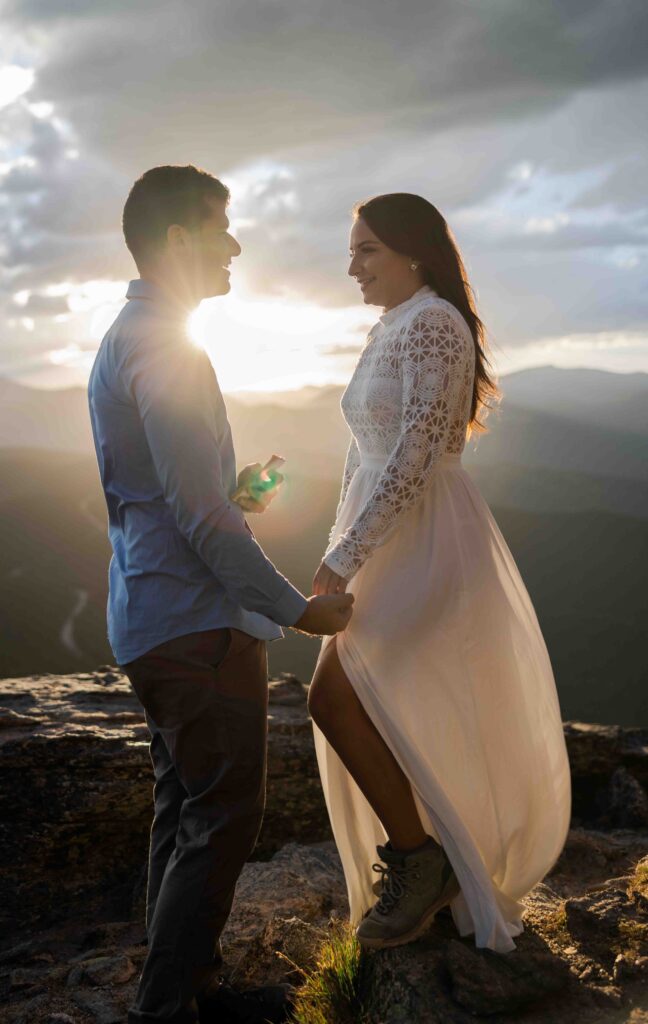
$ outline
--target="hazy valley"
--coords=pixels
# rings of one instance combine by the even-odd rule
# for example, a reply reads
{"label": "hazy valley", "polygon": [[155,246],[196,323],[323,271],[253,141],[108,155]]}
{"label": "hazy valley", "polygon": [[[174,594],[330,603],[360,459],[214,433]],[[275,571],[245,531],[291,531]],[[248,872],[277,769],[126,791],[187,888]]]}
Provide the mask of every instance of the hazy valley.
{"label": "hazy valley", "polygon": [[[632,725],[647,725],[645,627],[648,605],[644,580],[648,541],[648,476],[646,466],[648,375],[540,368],[503,377],[504,402],[488,419],[489,434],[468,443],[462,459],[491,507],[517,561],[537,611],[553,663],[564,718]],[[0,380],[0,615],[3,623],[0,676],[71,672],[113,662],[104,627],[110,545],[106,535],[106,511],[91,443],[84,390],[45,393]],[[227,400],[240,464],[267,458],[274,450],[287,457],[285,487],[267,516],[250,518],[256,535],[278,567],[306,592],[326,542],[335,509],[348,434],[339,410],[340,388],[326,388],[269,402],[267,396],[231,396]],[[319,643],[289,632],[285,641],[270,645],[271,670],[293,672],[308,681]]]}

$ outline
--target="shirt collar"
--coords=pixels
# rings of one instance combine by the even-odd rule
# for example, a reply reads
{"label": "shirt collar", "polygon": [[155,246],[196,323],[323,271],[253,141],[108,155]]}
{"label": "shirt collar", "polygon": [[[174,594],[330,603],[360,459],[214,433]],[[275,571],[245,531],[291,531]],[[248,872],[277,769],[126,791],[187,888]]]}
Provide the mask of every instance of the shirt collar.
{"label": "shirt collar", "polygon": [[165,313],[185,320],[192,311],[187,307],[170,292],[154,282],[139,278],[129,282],[126,294],[127,300],[140,299],[149,301],[159,307],[164,307]]}
{"label": "shirt collar", "polygon": [[438,295],[429,285],[424,285],[419,289],[408,299],[379,316],[379,320],[385,327],[392,323],[404,313],[408,312],[412,308],[418,304],[421,300],[431,295]]}

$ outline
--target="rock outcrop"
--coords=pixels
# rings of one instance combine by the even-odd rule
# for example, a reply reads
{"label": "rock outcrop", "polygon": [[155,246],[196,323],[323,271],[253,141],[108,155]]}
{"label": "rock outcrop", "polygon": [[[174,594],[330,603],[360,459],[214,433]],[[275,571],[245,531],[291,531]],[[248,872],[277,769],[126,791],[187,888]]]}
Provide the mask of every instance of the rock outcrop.
{"label": "rock outcrop", "polygon": [[[0,809],[0,905],[4,917],[0,959],[0,1021],[14,1024],[116,1024],[124,1021],[145,955],[144,910],[145,858],[151,814],[152,777],[143,713],[127,682],[115,669],[107,668],[83,675],[0,681],[0,740],[4,767]],[[564,723],[573,777],[573,822],[565,848],[550,874],[526,897],[525,932],[516,938],[517,950],[505,957],[475,948],[472,937],[459,937],[447,911],[439,914],[430,932],[416,944],[361,957],[357,994],[371,1024],[484,1021],[565,1024],[608,1021],[648,1023],[648,730]],[[347,920],[346,890],[321,794],[303,685],[288,675],[271,683],[268,808],[259,848],[243,872],[223,942],[228,974],[240,984],[283,979],[298,985],[313,967],[334,922]]]}
{"label": "rock outcrop", "polygon": [[[424,1021],[428,1024],[462,1024],[477,1020],[498,1022],[523,1020],[527,1024],[561,1024],[622,1021],[645,1024],[648,1019],[648,836],[624,839],[618,835],[611,842],[601,833],[574,829],[554,871],[525,898],[524,932],[515,939],[517,949],[503,957],[475,946],[468,937],[459,938],[448,912],[440,913],[428,935],[413,945],[369,955],[364,966],[363,985],[372,1024],[397,1024]],[[592,870],[575,882],[571,853],[580,861],[585,847],[590,848],[589,862],[617,876],[604,879]],[[634,868],[627,874],[618,874],[630,861]],[[635,860],[638,849],[644,852],[643,859]]]}
{"label": "rock outcrop", "polygon": [[[108,666],[93,673],[0,680],[0,747],[3,769],[0,796],[0,933],[39,927],[64,918],[79,904],[126,918],[145,882],[144,872],[152,812],[152,771],[148,751],[148,732],[141,707],[126,678]],[[314,755],[312,730],[306,710],[306,689],[295,677],[284,676],[270,684],[267,809],[255,858],[265,859],[289,841],[308,842],[331,838]]]}
{"label": "rock outcrop", "polygon": [[[648,1014],[648,836],[612,836],[579,829],[570,834],[555,875],[551,875],[526,898],[525,931],[516,938],[517,950],[504,957],[476,948],[470,936],[459,938],[449,913],[441,912],[425,937],[411,945],[360,957],[357,1000],[366,1012],[366,1024],[468,1024],[472,1022],[544,1024],[646,1023]],[[133,920],[60,924],[0,953],[0,1021],[4,1024],[122,1024],[133,999],[146,950],[141,906]],[[322,944],[327,942],[332,924],[347,917],[344,879],[333,842],[310,845],[288,844],[269,861],[248,863],[241,876],[231,917],[222,940],[230,980],[241,985],[283,980],[298,986],[316,964]],[[574,851],[577,863],[588,866],[579,885],[573,882],[571,864]],[[645,854],[631,872],[621,874],[640,848]]]}

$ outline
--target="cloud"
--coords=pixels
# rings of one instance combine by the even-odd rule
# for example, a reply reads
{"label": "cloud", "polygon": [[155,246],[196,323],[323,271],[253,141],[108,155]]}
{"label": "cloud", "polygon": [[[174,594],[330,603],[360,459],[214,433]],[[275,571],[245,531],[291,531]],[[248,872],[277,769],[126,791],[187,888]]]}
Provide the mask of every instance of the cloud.
{"label": "cloud", "polygon": [[[353,356],[357,356],[363,347],[363,342],[357,342],[356,344],[338,345],[331,346],[323,351],[323,354],[337,357],[349,355]],[[369,325],[367,329],[368,330],[371,325]]]}
{"label": "cloud", "polygon": [[[5,173],[0,178],[0,227],[3,238],[3,289],[37,288],[66,279],[80,280],[105,276],[123,278],[127,260],[121,239],[120,218],[126,179],[105,163],[92,155],[79,156],[73,133],[57,118],[43,118],[35,114],[31,105],[21,101],[0,122],[0,147],[8,156]],[[22,140],[20,156],[12,160],[11,153],[16,137]]]}
{"label": "cloud", "polygon": [[23,67],[19,65],[6,65],[0,68],[0,109],[11,104],[20,96],[27,92],[32,86],[34,79],[34,69]]}
{"label": "cloud", "polygon": [[[94,279],[123,280],[134,272],[120,233],[121,208],[131,182],[145,168],[161,162],[198,162],[232,185],[231,217],[244,251],[234,266],[253,292],[337,306],[360,304],[357,289],[346,273],[350,208],[359,198],[385,191],[413,191],[428,196],[447,217],[457,236],[488,318],[514,344],[538,335],[614,326],[635,328],[645,323],[646,203],[643,185],[648,167],[648,141],[637,129],[648,101],[648,8],[639,0],[594,0],[587,4],[539,4],[531,0],[493,0],[488,4],[406,0],[398,5],[365,0],[288,0],[176,3],[75,0],[18,0],[3,4],[10,66],[19,67],[28,53],[34,66],[30,89],[0,110],[0,217],[5,315],[15,317],[9,296],[22,288],[45,298],[48,285]],[[31,330],[19,325],[6,330],[5,344],[33,344],[47,319],[44,302]],[[22,60],[13,55],[22,37]]]}
{"label": "cloud", "polygon": [[18,302],[14,296],[15,315],[23,317],[57,316],[63,315],[69,313],[69,306],[67,300],[64,296],[41,294],[36,293],[27,295],[24,302]]}
{"label": "cloud", "polygon": [[229,168],[246,160],[364,132],[430,131],[449,124],[522,117],[555,107],[577,89],[644,77],[648,54],[648,12],[642,0],[627,0],[622,11],[610,0],[581,4],[538,4],[530,0],[497,0],[487,5],[406,0],[398,5],[362,0],[350,5],[343,0],[273,0],[262,5],[249,0],[226,4],[197,0],[188,7],[145,0],[135,5],[113,3],[21,2],[4,7],[9,23],[42,35],[46,43],[32,96],[54,102],[91,150],[133,170],[147,163],[183,159]]}
{"label": "cloud", "polygon": [[615,166],[610,169],[604,180],[581,195],[574,205],[584,208],[594,208],[612,203],[617,209],[639,211],[645,219],[646,211],[646,188],[645,184],[648,179],[648,154],[629,154],[622,157]]}

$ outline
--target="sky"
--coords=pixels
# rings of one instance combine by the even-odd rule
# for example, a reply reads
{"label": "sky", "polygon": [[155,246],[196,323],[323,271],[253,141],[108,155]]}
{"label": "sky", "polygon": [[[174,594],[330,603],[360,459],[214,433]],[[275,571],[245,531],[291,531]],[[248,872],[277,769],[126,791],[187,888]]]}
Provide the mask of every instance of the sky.
{"label": "sky", "polygon": [[224,390],[279,390],[348,381],[366,332],[382,310],[364,305],[356,284],[347,276],[350,211],[356,201],[382,192],[407,191],[424,195],[443,213],[459,243],[488,333],[492,366],[498,375],[536,365],[587,366],[624,372],[648,369],[648,7],[644,0],[446,0],[193,0],[191,4],[122,0],[0,0],[0,374],[41,388],[84,384],[101,337],[124,301],[126,281],[138,275],[121,238],[121,210],[131,184],[145,169],[163,163],[196,163],[223,179],[231,188],[230,221],[243,250],[233,267],[231,295],[203,303],[192,320],[193,335],[208,349]]}

